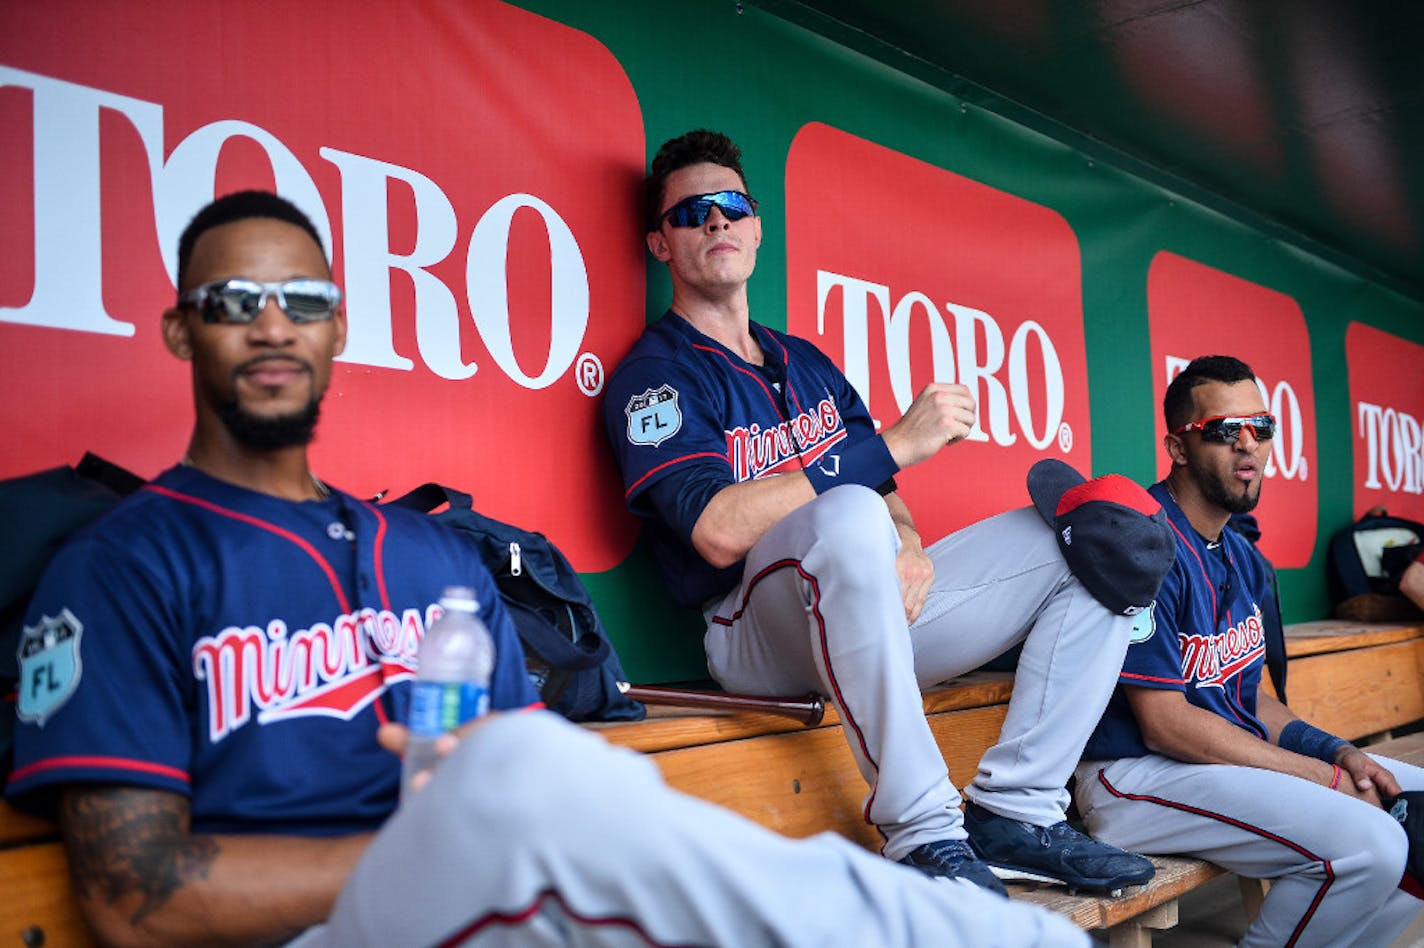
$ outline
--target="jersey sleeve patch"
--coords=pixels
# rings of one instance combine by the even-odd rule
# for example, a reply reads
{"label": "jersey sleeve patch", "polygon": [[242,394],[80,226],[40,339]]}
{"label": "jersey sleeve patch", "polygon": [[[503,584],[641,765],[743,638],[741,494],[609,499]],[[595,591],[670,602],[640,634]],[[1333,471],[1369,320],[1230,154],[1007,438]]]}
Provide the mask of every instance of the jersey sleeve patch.
{"label": "jersey sleeve patch", "polygon": [[624,409],[627,420],[627,440],[634,445],[657,446],[681,430],[683,420],[678,401],[679,393],[669,385],[664,384],[655,389],[651,388],[631,397]]}
{"label": "jersey sleeve patch", "polygon": [[1155,611],[1155,601],[1135,615],[1129,641],[1132,645],[1142,643],[1151,639],[1156,632]]}
{"label": "jersey sleeve patch", "polygon": [[38,624],[24,627],[17,652],[20,674],[17,714],[20,720],[41,726],[73,696],[80,680],[82,668],[79,647],[83,625],[66,607],[55,617],[43,616]]}

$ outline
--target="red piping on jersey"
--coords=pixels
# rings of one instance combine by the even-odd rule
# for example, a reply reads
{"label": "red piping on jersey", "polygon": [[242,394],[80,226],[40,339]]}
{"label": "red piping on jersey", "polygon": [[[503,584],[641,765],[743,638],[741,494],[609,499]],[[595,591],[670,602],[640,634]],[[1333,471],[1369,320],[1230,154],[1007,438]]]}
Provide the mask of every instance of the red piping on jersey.
{"label": "red piping on jersey", "polygon": [[214,513],[269,531],[295,544],[312,558],[326,575],[343,613],[351,613],[352,609],[333,569],[323,556],[307,541],[294,533],[255,517],[233,511],[206,500],[188,495],[154,484],[147,484],[141,489],[154,492],[174,500],[191,504]]}
{"label": "red piping on jersey", "polygon": [[575,911],[559,892],[553,889],[545,889],[538,893],[532,901],[524,907],[505,911],[492,911],[473,920],[469,924],[436,943],[439,948],[449,948],[460,945],[492,926],[516,926],[525,924],[540,911],[546,902],[555,901],[567,917],[584,926],[596,928],[615,928],[624,930],[638,936],[645,944],[659,948],[672,948],[672,943],[658,943],[644,930],[639,922],[629,917],[617,916],[588,916]]}
{"label": "red piping on jersey", "polygon": [[15,770],[10,777],[10,782],[14,783],[38,773],[65,768],[101,768],[146,773],[178,780],[185,784],[191,784],[189,774],[185,771],[165,765],[117,757],[90,755],[74,755],[49,758]]}
{"label": "red piping on jersey", "polygon": [[383,554],[383,545],[387,530],[387,521],[381,511],[372,504],[366,504],[366,506],[376,518],[378,525],[374,543],[373,558],[378,590],[383,609],[392,612],[384,573]]}
{"label": "red piping on jersey", "polygon": [[1205,584],[1211,594],[1213,617],[1213,634],[1218,624],[1218,604],[1216,598],[1215,584],[1210,580],[1200,556],[1186,537],[1169,517],[1167,523],[1181,540],[1183,545],[1189,550],[1197,561]]}
{"label": "red piping on jersey", "polygon": [[785,389],[795,406],[797,414],[804,414],[804,410],[801,405],[799,397],[790,381],[790,365],[791,359],[789,351],[781,341],[768,331],[767,335],[770,341],[776,345],[781,351],[781,360],[786,372]]}
{"label": "red piping on jersey", "polygon": [[673,465],[697,458],[715,458],[724,462],[728,462],[728,455],[711,452],[701,452],[682,456],[669,460],[648,471],[625,491],[625,499],[631,497],[643,483],[655,474]]}
{"label": "red piping on jersey", "polygon": [[[864,757],[878,775],[879,770],[878,763],[870,753],[862,730],[847,706],[831,663],[828,649],[825,621],[819,607],[820,601],[819,583],[815,576],[808,572],[800,561],[788,558],[771,563],[746,583],[746,593],[739,608],[728,619],[716,614],[712,619],[713,623],[730,627],[743,615],[752,594],[757,584],[774,572],[788,568],[793,569],[811,585],[811,612],[815,619],[827,678],[830,682],[833,698],[845,725],[850,728]],[[870,816],[870,812],[875,800],[877,787],[873,784],[863,810],[864,822],[879,829]]]}
{"label": "red piping on jersey", "polygon": [[1121,799],[1150,803],[1225,823],[1284,846],[1301,855],[1321,865],[1325,874],[1325,879],[1286,943],[1284,948],[1293,948],[1336,879],[1330,861],[1313,853],[1299,845],[1265,829],[1225,815],[1194,806],[1151,795],[1126,793],[1117,789],[1110,783],[1103,770],[1099,769],[1097,774],[1099,783],[1112,795]]}
{"label": "red piping on jersey", "polygon": [[778,416],[783,421],[787,421],[782,408],[771,394],[766,382],[758,373],[735,364],[727,354],[718,349],[692,342],[692,348],[714,354],[724,359],[732,369],[745,375],[755,380],[761,388]]}
{"label": "red piping on jersey", "polygon": [[1142,675],[1132,673],[1120,672],[1120,679],[1131,679],[1139,681],[1145,681],[1162,683],[1166,684],[1185,685],[1184,679],[1178,678],[1170,678]]}

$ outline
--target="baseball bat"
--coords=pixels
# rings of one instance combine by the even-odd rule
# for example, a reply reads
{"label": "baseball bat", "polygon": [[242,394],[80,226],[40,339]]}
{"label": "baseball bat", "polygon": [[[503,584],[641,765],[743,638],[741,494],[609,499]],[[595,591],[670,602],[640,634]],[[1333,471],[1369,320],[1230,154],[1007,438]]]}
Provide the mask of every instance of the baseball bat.
{"label": "baseball bat", "polygon": [[800,698],[755,696],[659,686],[634,685],[627,682],[618,682],[618,689],[630,698],[645,703],[714,710],[755,712],[782,715],[799,721],[808,727],[818,725],[823,719],[825,707],[823,699],[814,692]]}

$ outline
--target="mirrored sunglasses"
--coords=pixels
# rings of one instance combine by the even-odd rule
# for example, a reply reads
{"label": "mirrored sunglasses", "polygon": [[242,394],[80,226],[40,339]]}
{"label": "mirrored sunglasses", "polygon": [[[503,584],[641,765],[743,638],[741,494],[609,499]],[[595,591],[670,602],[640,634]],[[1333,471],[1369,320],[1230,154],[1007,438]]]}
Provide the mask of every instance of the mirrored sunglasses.
{"label": "mirrored sunglasses", "polygon": [[661,218],[675,227],[700,227],[704,224],[714,206],[730,221],[736,221],[750,215],[755,215],[758,202],[743,192],[732,190],[693,195],[680,200],[666,211]]}
{"label": "mirrored sunglasses", "polygon": [[253,322],[271,297],[293,322],[299,324],[329,320],[342,299],[342,293],[334,283],[326,280],[304,278],[278,282],[261,282],[242,279],[231,279],[208,282],[178,296],[178,305],[195,307],[206,323],[247,324]]}
{"label": "mirrored sunglasses", "polygon": [[1243,428],[1249,427],[1256,441],[1264,441],[1272,439],[1277,431],[1277,421],[1274,416],[1268,413],[1249,416],[1219,416],[1195,421],[1183,426],[1172,433],[1179,434],[1190,431],[1199,431],[1204,442],[1235,444]]}

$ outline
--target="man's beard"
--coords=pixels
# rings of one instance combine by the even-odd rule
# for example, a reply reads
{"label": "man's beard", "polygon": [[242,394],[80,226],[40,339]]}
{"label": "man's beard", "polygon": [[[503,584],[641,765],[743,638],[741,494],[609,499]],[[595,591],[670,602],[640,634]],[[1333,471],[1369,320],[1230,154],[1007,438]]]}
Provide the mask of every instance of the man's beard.
{"label": "man's beard", "polygon": [[216,405],[216,414],[232,436],[244,446],[261,451],[270,451],[309,444],[313,439],[319,415],[320,400],[313,399],[300,411],[285,415],[270,417],[256,415],[246,410],[234,399]]}
{"label": "man's beard", "polygon": [[1226,486],[1220,478],[1189,465],[1188,469],[1202,494],[1207,501],[1233,514],[1249,513],[1259,504],[1261,480],[1256,481],[1256,491],[1252,493],[1250,484],[1246,485],[1245,491],[1240,494],[1234,494],[1228,491]]}

